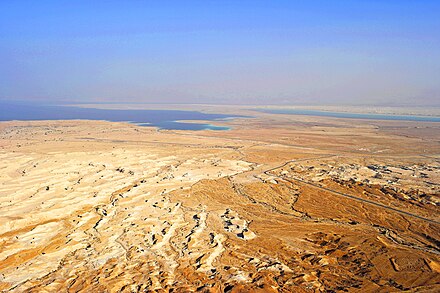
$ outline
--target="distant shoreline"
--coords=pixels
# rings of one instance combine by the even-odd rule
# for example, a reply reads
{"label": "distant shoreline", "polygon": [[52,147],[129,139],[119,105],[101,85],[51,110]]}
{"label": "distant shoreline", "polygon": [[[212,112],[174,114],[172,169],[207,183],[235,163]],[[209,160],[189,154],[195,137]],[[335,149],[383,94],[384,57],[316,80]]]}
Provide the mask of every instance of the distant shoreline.
{"label": "distant shoreline", "polygon": [[342,112],[364,114],[380,114],[397,115],[420,116],[436,116],[440,117],[440,106],[407,106],[403,107],[397,106],[352,106],[318,105],[244,105],[222,104],[170,104],[148,103],[79,103],[77,104],[69,104],[64,106],[72,106],[84,108],[111,109],[188,109],[208,111],[211,110],[215,110],[219,108],[231,110],[271,109],[296,109],[313,110],[333,112]]}
{"label": "distant shoreline", "polygon": [[440,122],[440,117],[436,116],[409,115],[386,114],[374,113],[358,113],[338,111],[337,112],[329,111],[316,110],[302,109],[294,109],[290,108],[280,109],[273,108],[271,109],[262,109],[256,110],[265,113],[273,114],[296,115],[317,116],[321,116],[334,118],[355,119],[381,120],[404,121],[429,122]]}
{"label": "distant shoreline", "polygon": [[389,115],[417,116],[424,116],[426,117],[431,116],[440,117],[440,107],[427,107],[423,106],[405,107],[397,107],[388,106],[386,107],[374,106],[311,106],[272,106],[258,106],[254,108],[261,109],[293,109],[297,110],[301,109],[306,110],[313,110],[327,112],[336,112],[343,113],[362,114]]}

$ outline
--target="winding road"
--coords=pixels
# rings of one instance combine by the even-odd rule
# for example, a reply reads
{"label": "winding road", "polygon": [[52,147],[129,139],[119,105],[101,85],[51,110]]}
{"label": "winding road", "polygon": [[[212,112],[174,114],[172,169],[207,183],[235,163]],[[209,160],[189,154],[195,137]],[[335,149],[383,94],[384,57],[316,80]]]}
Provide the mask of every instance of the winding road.
{"label": "winding road", "polygon": [[263,171],[264,174],[278,178],[287,181],[291,183],[301,183],[312,187],[318,189],[328,192],[354,200],[364,203],[372,205],[391,211],[399,213],[403,215],[408,216],[415,218],[434,224],[440,225],[439,221],[423,217],[419,215],[402,210],[382,204],[377,202],[341,192],[327,188],[311,182],[296,178],[280,176],[271,172],[275,170],[286,166],[291,163],[303,161],[315,160],[325,158],[338,156],[336,155],[326,155],[326,156],[288,161],[276,167]]}

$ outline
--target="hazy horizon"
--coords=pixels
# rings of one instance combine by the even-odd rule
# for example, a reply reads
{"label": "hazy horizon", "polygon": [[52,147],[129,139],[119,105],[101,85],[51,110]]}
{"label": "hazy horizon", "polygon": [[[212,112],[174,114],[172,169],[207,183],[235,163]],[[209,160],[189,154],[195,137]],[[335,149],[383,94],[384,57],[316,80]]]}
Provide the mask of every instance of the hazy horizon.
{"label": "hazy horizon", "polygon": [[373,105],[396,106],[440,106],[440,20],[437,15],[440,8],[440,1],[238,1],[162,1],[158,3],[139,1],[122,2],[52,1],[2,1],[0,7],[0,100],[47,101],[58,103],[121,103],[279,105]]}

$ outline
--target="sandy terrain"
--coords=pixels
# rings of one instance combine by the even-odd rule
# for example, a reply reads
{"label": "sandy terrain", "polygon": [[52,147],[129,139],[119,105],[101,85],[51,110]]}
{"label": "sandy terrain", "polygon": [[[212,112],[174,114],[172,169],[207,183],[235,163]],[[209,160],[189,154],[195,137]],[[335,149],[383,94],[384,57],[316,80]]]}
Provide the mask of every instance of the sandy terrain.
{"label": "sandy terrain", "polygon": [[[163,131],[129,124],[94,121],[70,121],[0,122],[0,290],[6,292],[183,292],[380,292],[409,291],[432,292],[440,291],[440,125],[433,123],[359,120],[253,113],[255,118],[224,121],[220,124],[232,127],[231,131]],[[237,114],[249,114],[249,111],[237,110]]]}

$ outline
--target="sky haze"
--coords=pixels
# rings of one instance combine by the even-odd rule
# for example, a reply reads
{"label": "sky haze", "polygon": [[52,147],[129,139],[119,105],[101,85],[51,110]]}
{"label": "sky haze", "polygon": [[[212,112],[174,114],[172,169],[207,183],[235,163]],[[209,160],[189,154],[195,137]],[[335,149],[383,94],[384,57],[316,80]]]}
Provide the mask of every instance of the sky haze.
{"label": "sky haze", "polygon": [[244,1],[0,1],[0,99],[67,102],[205,103],[216,104],[261,104],[388,105],[440,105],[440,1]]}

